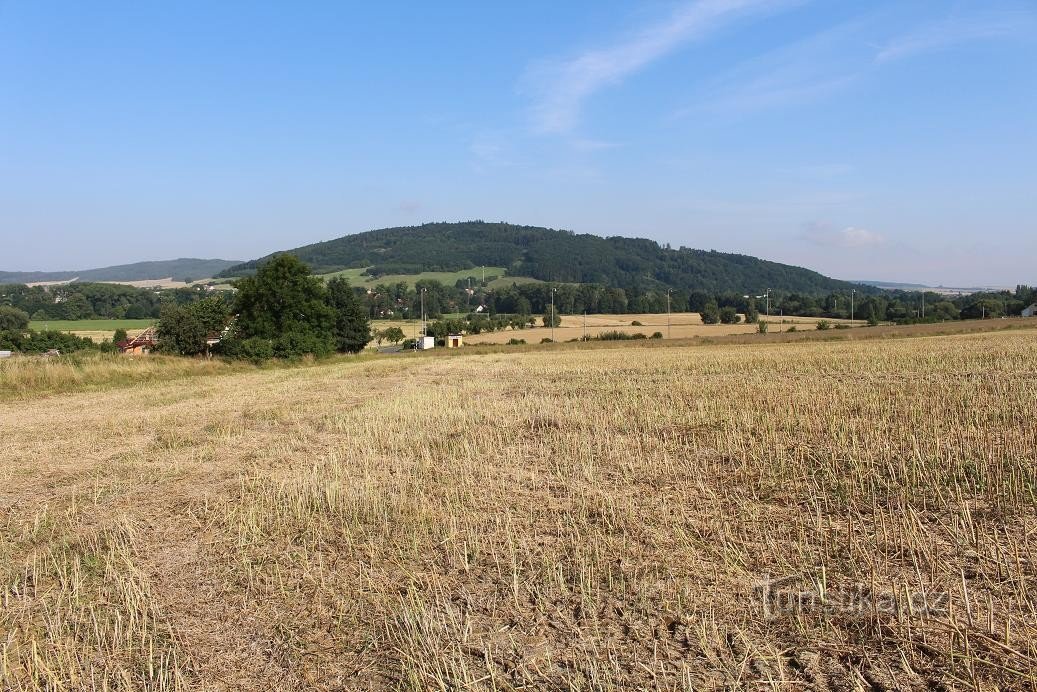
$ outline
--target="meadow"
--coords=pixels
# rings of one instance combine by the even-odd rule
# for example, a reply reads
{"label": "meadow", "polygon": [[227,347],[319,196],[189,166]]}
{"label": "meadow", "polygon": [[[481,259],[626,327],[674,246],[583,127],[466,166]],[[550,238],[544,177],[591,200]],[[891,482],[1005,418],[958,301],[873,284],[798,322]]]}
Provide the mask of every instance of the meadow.
{"label": "meadow", "polygon": [[35,330],[49,330],[73,333],[78,336],[89,338],[96,342],[111,339],[116,329],[124,329],[132,336],[156,324],[158,320],[152,319],[85,319],[83,320],[34,320],[30,322],[29,328]]}
{"label": "meadow", "polygon": [[0,688],[9,689],[781,689],[1032,689],[1037,683],[1037,612],[1033,588],[1037,526],[1037,330],[1020,328],[993,333],[753,344],[617,343],[340,360],[297,367],[231,369],[68,392],[24,390],[0,417]]}
{"label": "meadow", "polygon": [[354,268],[321,275],[325,280],[337,277],[345,278],[354,286],[362,286],[372,289],[380,284],[391,285],[403,282],[412,287],[420,280],[434,280],[451,287],[458,281],[473,278],[473,284],[484,277],[498,277],[487,282],[488,288],[500,288],[514,284],[539,283],[539,279],[517,276],[505,276],[506,269],[502,267],[477,267],[453,272],[442,272],[430,271],[413,274],[393,274],[374,277],[366,273],[367,268]]}

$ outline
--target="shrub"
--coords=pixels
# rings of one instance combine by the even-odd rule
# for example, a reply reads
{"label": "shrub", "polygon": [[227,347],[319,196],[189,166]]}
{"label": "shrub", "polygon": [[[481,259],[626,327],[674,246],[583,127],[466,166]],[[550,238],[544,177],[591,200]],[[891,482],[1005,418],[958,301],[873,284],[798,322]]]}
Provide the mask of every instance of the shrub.
{"label": "shrub", "polygon": [[506,343],[509,345],[522,345],[527,343],[525,339],[517,338],[512,338]]}
{"label": "shrub", "polygon": [[816,330],[827,330],[831,327],[830,323],[826,320],[821,320],[816,323]]}
{"label": "shrub", "polygon": [[641,322],[636,320],[635,320],[631,322],[631,326],[643,326]]}
{"label": "shrub", "polygon": [[663,336],[662,332],[658,331],[656,331],[651,335],[651,339],[661,339],[664,337]]}
{"label": "shrub", "polygon": [[848,324],[835,324],[834,329],[841,330],[849,329],[850,327]]}
{"label": "shrub", "polygon": [[787,332],[796,332],[797,330],[796,325],[793,325],[788,328]]}
{"label": "shrub", "polygon": [[764,321],[759,321],[757,324],[757,333],[766,334],[768,330],[768,323]]}
{"label": "shrub", "polygon": [[736,324],[740,322],[741,318],[734,307],[727,306],[719,310],[719,319],[721,323],[728,324]]}
{"label": "shrub", "polygon": [[543,344],[554,343],[554,342],[551,338],[547,337],[541,339],[540,343]]}

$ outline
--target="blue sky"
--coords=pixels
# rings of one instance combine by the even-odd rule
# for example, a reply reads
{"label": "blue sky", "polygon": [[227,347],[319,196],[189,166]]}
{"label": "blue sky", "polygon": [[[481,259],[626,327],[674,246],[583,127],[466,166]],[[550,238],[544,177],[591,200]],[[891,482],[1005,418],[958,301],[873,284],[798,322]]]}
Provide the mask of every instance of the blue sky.
{"label": "blue sky", "polygon": [[590,2],[65,3],[0,1],[0,270],[58,270],[182,256],[247,259],[280,249],[378,227],[478,218],[548,226],[598,234],[648,237],[675,245],[740,252],[815,268],[832,276],[955,285],[1037,283],[1037,1],[597,0]]}

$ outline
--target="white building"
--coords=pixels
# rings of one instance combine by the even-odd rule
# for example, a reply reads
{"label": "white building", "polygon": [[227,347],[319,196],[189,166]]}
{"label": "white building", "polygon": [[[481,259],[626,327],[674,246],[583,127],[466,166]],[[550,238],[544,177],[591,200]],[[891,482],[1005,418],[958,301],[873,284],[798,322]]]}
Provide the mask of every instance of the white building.
{"label": "white building", "polygon": [[1021,313],[1022,317],[1037,317],[1037,303],[1035,303],[1024,309]]}
{"label": "white building", "polygon": [[416,348],[420,350],[424,350],[431,349],[435,347],[435,338],[432,336],[418,336],[416,342]]}

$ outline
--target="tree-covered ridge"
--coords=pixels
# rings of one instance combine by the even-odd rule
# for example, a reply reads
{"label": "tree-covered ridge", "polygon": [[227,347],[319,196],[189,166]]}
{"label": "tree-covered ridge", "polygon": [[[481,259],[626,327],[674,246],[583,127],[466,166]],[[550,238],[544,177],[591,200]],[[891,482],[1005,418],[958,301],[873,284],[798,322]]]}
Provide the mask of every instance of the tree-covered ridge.
{"label": "tree-covered ridge", "polygon": [[0,271],[0,283],[27,283],[77,280],[82,282],[121,281],[144,281],[171,278],[176,281],[197,280],[213,277],[238,262],[219,259],[180,258],[180,259],[161,261],[150,261],[92,269],[73,271],[43,272],[28,272]]}
{"label": "tree-covered ridge", "polygon": [[[644,290],[663,286],[680,290],[759,292],[767,288],[815,294],[851,288],[851,283],[834,280],[813,271],[743,255],[685,248],[673,249],[647,239],[599,236],[538,227],[471,221],[374,230],[289,250],[319,274],[350,268],[371,267],[379,273],[418,273],[424,271],[456,271],[481,266],[506,266],[509,275],[531,277],[551,282],[594,283],[616,288]],[[246,275],[268,260],[270,256],[228,268],[224,276]]]}

